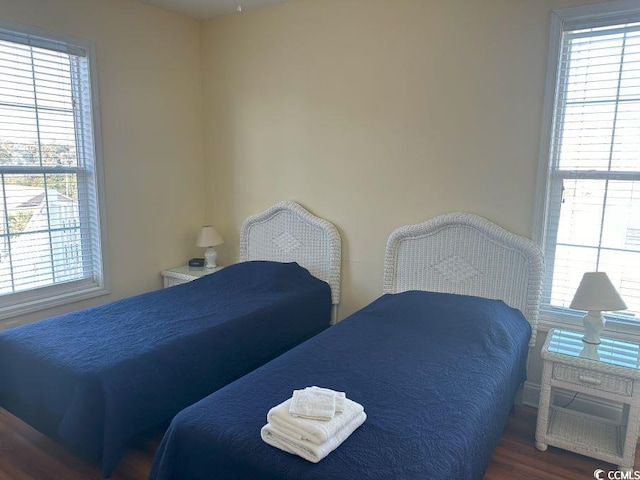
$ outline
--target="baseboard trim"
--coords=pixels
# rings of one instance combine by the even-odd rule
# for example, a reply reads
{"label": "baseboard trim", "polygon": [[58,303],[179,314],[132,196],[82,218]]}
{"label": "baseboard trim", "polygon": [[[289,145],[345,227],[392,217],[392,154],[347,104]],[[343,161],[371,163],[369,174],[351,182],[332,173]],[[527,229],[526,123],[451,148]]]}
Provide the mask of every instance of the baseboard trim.
{"label": "baseboard trim", "polygon": [[538,408],[540,390],[540,386],[536,384],[533,384],[528,381],[524,383],[523,396],[522,400],[523,404],[531,407]]}

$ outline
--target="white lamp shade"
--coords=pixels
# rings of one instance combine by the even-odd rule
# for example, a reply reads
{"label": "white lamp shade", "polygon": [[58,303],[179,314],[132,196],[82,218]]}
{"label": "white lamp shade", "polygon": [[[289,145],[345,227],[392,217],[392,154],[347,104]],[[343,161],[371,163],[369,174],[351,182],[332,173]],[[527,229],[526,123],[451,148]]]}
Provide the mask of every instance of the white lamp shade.
{"label": "white lamp shade", "polygon": [[579,310],[594,311],[610,311],[623,310],[627,308],[625,303],[613,285],[605,272],[586,272],[583,277],[572,301],[570,308]]}
{"label": "white lamp shade", "polygon": [[220,245],[223,243],[223,239],[217,231],[211,226],[203,226],[200,231],[197,241],[197,247],[212,247]]}

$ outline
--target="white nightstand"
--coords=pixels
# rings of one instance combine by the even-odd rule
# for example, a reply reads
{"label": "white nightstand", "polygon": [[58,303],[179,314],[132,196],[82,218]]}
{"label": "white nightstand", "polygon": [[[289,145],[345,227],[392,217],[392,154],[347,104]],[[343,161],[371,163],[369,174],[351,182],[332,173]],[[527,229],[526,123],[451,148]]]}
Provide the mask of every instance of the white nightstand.
{"label": "white nightstand", "polygon": [[209,269],[202,267],[191,267],[186,265],[161,271],[164,287],[165,288],[189,282],[201,277],[218,271],[225,267],[219,265],[217,268]]}
{"label": "white nightstand", "polygon": [[[582,343],[583,333],[563,330],[550,330],[542,350],[544,364],[536,432],[536,447],[543,451],[551,445],[618,465],[621,470],[633,470],[640,413],[640,345],[624,341],[602,338],[600,345]],[[573,410],[570,404],[556,400],[556,395],[560,390],[569,393],[569,400],[577,395],[605,400],[620,405],[620,417],[614,420]]]}

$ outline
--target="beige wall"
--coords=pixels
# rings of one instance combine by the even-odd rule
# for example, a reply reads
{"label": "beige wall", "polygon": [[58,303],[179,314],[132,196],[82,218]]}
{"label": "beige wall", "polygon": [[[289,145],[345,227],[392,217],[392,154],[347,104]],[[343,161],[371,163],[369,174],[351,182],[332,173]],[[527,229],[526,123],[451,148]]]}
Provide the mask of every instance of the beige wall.
{"label": "beige wall", "polygon": [[[581,0],[298,0],[273,7],[214,20],[203,24],[204,125],[208,212],[227,240],[222,257],[227,262],[237,258],[237,233],[243,219],[282,199],[292,199],[339,226],[343,241],[343,276],[341,318],[376,298],[381,292],[384,250],[388,234],[398,226],[419,222],[445,212],[466,211],[482,215],[519,234],[532,237],[536,180],[551,9],[596,2]],[[546,335],[542,332],[530,356],[529,381],[539,384],[542,366],[539,349]]]}
{"label": "beige wall", "polygon": [[159,270],[185,262],[193,252],[198,227],[205,221],[203,167],[200,58],[200,26],[198,22],[129,0],[0,0],[0,17],[5,20],[26,24],[63,34],[91,40],[96,43],[104,161],[108,247],[112,295],[12,319],[2,326],[7,326],[161,287]]}
{"label": "beige wall", "polygon": [[209,212],[227,240],[223,261],[236,259],[238,230],[243,218],[283,199],[293,199],[339,226],[343,240],[343,297],[340,312],[343,317],[377,297],[381,292],[384,248],[389,233],[398,226],[415,223],[445,212],[466,211],[482,215],[519,234],[531,237],[550,14],[550,9],[579,2],[533,0],[297,0],[269,8],[207,21],[203,27],[203,61],[205,108],[205,154],[208,184],[207,201]]}

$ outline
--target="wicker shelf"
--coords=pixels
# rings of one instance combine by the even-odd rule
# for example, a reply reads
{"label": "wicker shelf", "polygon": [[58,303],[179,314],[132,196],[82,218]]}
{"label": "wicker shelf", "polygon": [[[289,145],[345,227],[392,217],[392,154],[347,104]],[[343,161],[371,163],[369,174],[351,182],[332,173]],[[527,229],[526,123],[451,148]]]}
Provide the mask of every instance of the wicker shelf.
{"label": "wicker shelf", "polygon": [[624,440],[626,429],[621,424],[595,416],[558,407],[551,407],[547,434],[551,441],[567,442],[575,448],[591,454],[605,455],[617,463],[623,462]]}

